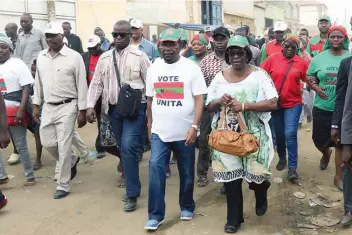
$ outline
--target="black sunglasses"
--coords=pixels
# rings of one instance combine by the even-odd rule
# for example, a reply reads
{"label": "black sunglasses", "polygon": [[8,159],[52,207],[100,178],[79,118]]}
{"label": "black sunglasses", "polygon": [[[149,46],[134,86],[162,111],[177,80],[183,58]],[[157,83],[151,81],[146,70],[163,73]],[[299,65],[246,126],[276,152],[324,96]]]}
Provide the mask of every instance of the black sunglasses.
{"label": "black sunglasses", "polygon": [[124,38],[128,35],[130,35],[130,33],[126,33],[112,32],[113,39],[114,38],[118,38],[116,37],[120,36],[120,38]]}

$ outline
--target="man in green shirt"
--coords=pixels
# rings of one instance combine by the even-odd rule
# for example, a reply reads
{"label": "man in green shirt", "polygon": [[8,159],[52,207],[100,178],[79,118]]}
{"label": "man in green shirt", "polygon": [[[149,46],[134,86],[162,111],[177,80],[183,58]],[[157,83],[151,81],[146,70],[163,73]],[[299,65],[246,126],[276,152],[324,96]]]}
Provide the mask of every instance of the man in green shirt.
{"label": "man in green shirt", "polygon": [[315,36],[310,39],[306,49],[308,54],[312,57],[316,56],[318,54],[323,51],[323,47],[328,37],[328,32],[331,26],[331,20],[329,16],[324,16],[320,17],[318,22],[318,26],[320,33],[320,35]]}

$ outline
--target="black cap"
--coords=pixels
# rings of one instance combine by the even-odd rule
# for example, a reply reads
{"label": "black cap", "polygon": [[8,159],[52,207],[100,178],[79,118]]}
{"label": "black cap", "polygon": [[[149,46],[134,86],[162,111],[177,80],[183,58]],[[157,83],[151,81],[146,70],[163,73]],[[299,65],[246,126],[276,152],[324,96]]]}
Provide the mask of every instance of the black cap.
{"label": "black cap", "polygon": [[228,29],[222,26],[221,26],[217,28],[213,31],[213,37],[217,36],[215,35],[220,35],[230,38],[230,33]]}

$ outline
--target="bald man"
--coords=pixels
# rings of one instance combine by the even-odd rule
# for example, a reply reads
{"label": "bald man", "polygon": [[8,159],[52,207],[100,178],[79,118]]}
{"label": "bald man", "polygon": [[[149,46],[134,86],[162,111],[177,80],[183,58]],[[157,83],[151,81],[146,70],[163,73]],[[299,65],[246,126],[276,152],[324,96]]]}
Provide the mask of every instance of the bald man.
{"label": "bald man", "polygon": [[14,49],[15,51],[18,43],[18,27],[16,23],[9,23],[5,26],[5,30],[4,30],[6,34],[10,39],[11,37],[11,40],[13,44]]}
{"label": "bald man", "polygon": [[33,62],[37,57],[40,51],[44,50],[48,47],[45,38],[44,34],[40,30],[33,27],[33,18],[29,13],[25,13],[21,16],[20,20],[21,28],[24,30],[18,36],[19,44],[15,52],[15,56],[23,60],[30,70]]}

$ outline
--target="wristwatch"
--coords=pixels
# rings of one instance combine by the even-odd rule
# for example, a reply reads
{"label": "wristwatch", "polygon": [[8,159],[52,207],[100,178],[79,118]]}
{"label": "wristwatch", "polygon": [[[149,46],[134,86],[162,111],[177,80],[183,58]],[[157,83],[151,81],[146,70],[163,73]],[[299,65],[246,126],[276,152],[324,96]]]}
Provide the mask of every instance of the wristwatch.
{"label": "wristwatch", "polygon": [[198,130],[198,125],[192,125],[191,127],[195,129],[197,132]]}

